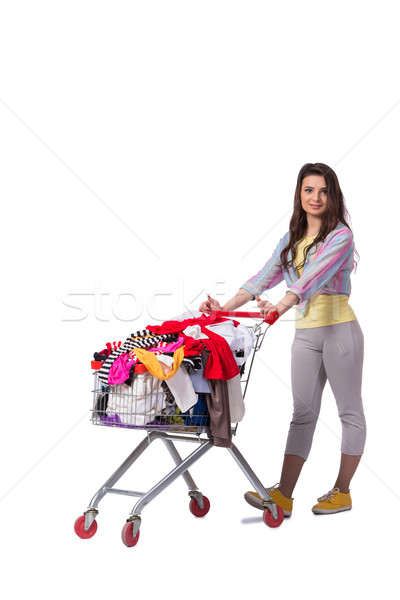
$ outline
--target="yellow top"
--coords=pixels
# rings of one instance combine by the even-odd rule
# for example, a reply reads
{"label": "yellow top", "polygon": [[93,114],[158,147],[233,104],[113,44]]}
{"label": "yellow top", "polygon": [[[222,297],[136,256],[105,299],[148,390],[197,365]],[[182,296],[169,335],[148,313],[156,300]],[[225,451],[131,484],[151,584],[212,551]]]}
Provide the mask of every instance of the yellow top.
{"label": "yellow top", "polygon": [[[303,316],[296,310],[296,329],[301,329],[325,326],[357,320],[356,316],[349,304],[347,295],[339,294],[316,294],[311,297]],[[297,246],[295,258],[295,264],[298,269],[299,277],[303,272],[303,267],[299,269],[298,266],[304,261],[304,250],[316,236],[302,238]]]}

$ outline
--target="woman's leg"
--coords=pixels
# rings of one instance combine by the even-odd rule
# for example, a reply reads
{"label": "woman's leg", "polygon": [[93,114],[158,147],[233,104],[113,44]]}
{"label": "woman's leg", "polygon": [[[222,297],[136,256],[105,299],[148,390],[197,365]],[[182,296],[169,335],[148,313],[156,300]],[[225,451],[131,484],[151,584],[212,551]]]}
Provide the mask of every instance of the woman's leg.
{"label": "woman's leg", "polygon": [[305,461],[308,457],[311,448],[313,436],[320,411],[322,393],[327,379],[322,358],[322,339],[321,328],[296,330],[292,348],[292,387],[294,408],[292,421],[290,425],[282,469],[279,489],[284,496],[290,499]]}
{"label": "woman's leg", "polygon": [[348,492],[351,480],[357,468],[364,450],[366,435],[366,427],[361,394],[364,342],[363,333],[357,320],[330,326],[323,353],[324,364],[328,379],[336,400],[342,425],[342,452],[339,473],[334,487],[338,487],[343,494]]}
{"label": "woman's leg", "polygon": [[278,487],[279,491],[287,498],[292,498],[293,491],[294,489],[305,461],[305,459],[299,456],[287,454],[285,454],[281,472],[280,483]]}
{"label": "woman's leg", "polygon": [[357,468],[362,455],[358,456],[347,455],[342,453],[340,467],[338,476],[334,487],[339,489],[342,493],[348,493],[350,488],[350,482]]}

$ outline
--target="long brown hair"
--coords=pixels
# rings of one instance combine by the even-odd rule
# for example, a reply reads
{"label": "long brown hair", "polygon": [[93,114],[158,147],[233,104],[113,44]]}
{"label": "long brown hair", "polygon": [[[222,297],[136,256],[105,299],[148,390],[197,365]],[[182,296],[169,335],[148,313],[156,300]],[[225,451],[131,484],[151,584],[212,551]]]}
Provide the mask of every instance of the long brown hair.
{"label": "long brown hair", "polygon": [[[327,210],[324,215],[319,232],[312,242],[305,249],[305,257],[313,246],[317,246],[320,242],[324,241],[326,237],[337,225],[339,220],[351,230],[347,220],[349,220],[349,216],[336,173],[328,166],[322,163],[307,163],[299,171],[294,197],[294,208],[289,227],[290,237],[288,244],[283,250],[280,257],[283,268],[287,269],[289,265],[294,265],[295,250],[298,242],[305,236],[307,229],[307,218],[306,213],[302,207],[300,194],[302,183],[304,178],[310,175],[316,175],[324,177],[327,188]],[[290,249],[292,258],[289,262],[287,256]],[[305,260],[299,267],[304,266]]]}

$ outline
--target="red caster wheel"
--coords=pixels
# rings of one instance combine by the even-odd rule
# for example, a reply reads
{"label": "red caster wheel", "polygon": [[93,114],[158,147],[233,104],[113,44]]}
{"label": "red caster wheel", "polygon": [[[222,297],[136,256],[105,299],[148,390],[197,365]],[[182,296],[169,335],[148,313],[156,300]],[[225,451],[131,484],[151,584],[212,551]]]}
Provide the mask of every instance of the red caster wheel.
{"label": "red caster wheel", "polygon": [[124,526],[121,533],[121,537],[123,542],[127,547],[131,547],[135,546],[138,542],[140,534],[140,529],[134,537],[133,534],[133,522],[127,522]]}
{"label": "red caster wheel", "polygon": [[272,513],[269,508],[264,509],[263,517],[265,524],[272,528],[276,528],[276,527],[280,526],[284,519],[284,514],[283,510],[280,506],[276,505],[277,511],[277,518],[275,519],[272,514]]}
{"label": "red caster wheel", "polygon": [[83,516],[78,517],[74,524],[74,528],[75,532],[80,538],[84,539],[88,539],[94,536],[97,530],[97,523],[95,519],[87,531],[84,527],[85,523],[85,515],[81,515]]}
{"label": "red caster wheel", "polygon": [[201,509],[195,497],[192,497],[191,502],[190,500],[189,508],[192,514],[197,517],[202,517],[206,515],[209,511],[210,509],[210,503],[209,499],[205,496],[203,496],[204,509]]}

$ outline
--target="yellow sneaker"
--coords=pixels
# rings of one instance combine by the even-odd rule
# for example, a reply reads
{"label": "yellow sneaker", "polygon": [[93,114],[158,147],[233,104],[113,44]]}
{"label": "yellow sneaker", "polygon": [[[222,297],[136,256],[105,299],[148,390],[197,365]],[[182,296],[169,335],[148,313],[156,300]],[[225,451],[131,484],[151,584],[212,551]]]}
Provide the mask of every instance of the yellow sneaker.
{"label": "yellow sneaker", "polygon": [[350,492],[346,493],[340,492],[339,488],[335,488],[318,499],[318,503],[312,507],[312,511],[316,514],[332,514],[344,511],[350,510],[352,507],[352,502]]}
{"label": "yellow sneaker", "polygon": [[[280,491],[276,489],[279,484],[266,489],[274,503],[282,508],[284,513],[284,517],[290,517],[292,513],[293,503],[293,499],[290,499],[282,495]],[[255,492],[249,491],[244,494],[245,500],[252,506],[261,510],[264,510],[260,496]]]}

